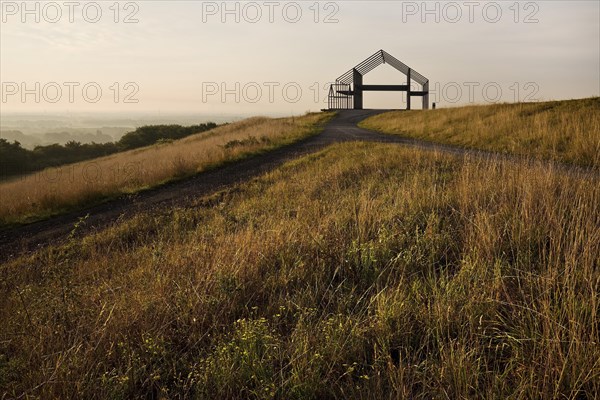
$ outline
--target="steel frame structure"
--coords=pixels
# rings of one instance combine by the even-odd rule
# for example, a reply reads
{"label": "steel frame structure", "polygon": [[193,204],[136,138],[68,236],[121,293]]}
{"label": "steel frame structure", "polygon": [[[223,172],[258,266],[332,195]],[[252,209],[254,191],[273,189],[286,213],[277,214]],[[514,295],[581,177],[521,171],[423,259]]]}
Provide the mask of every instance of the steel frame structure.
{"label": "steel frame structure", "polygon": [[[374,54],[336,79],[335,83],[331,84],[328,95],[328,107],[330,110],[349,109],[363,109],[363,95],[364,91],[399,91],[407,93],[407,110],[411,110],[411,97],[422,97],[422,109],[429,109],[429,80],[422,75],[383,50],[379,50]],[[367,85],[363,84],[363,76],[382,64],[388,64],[397,70],[403,73],[407,78],[407,84],[403,85]],[[421,86],[421,90],[412,90],[411,85],[411,79]]]}

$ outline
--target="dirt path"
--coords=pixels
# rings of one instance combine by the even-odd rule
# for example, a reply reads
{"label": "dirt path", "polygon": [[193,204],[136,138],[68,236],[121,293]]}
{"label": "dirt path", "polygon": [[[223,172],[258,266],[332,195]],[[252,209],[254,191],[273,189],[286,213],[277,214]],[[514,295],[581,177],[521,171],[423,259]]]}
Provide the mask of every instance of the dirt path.
{"label": "dirt path", "polygon": [[[383,112],[382,110],[350,110],[340,112],[325,128],[321,134],[305,139],[300,142],[209,171],[201,173],[191,178],[132,195],[122,197],[109,202],[72,212],[46,220],[0,231],[0,262],[47,245],[51,243],[55,244],[66,238],[80,219],[88,215],[82,230],[88,232],[101,229],[120,218],[127,218],[140,212],[190,204],[193,200],[260,175],[290,160],[319,150],[333,143],[349,141],[364,141],[390,143],[396,143],[424,149],[440,151],[461,155],[477,155],[510,159],[514,157],[438,144],[429,143],[417,140],[382,134],[356,127],[356,124],[367,117]],[[564,167],[570,170],[577,170],[570,167]]]}

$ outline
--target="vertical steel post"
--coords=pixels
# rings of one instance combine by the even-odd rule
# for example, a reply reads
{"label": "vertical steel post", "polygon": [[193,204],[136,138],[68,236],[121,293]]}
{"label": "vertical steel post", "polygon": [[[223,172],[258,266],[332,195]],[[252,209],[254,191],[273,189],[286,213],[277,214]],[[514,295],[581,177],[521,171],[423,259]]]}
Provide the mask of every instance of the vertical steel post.
{"label": "vertical steel post", "polygon": [[423,105],[422,106],[423,110],[428,110],[429,108],[429,81],[426,81],[423,85],[423,90],[425,93],[425,94],[422,98]]}
{"label": "vertical steel post", "polygon": [[411,110],[411,73],[412,69],[409,68],[407,74],[407,110]]}
{"label": "vertical steel post", "polygon": [[362,74],[355,69],[353,69],[354,94],[354,109],[363,109],[363,78]]}

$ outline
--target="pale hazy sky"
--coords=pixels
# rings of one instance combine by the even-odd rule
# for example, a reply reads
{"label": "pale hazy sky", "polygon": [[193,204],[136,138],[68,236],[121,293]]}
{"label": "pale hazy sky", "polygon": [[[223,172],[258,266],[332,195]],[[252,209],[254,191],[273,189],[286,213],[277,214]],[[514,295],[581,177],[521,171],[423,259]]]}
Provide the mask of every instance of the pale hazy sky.
{"label": "pale hazy sky", "polygon": [[[24,13],[22,2],[2,1],[2,19],[0,37],[0,76],[2,83],[2,112],[186,112],[241,114],[296,114],[324,107],[328,83],[379,49],[385,50],[430,79],[433,98],[442,106],[478,102],[577,98],[600,95],[600,1],[542,1],[524,2],[506,1],[436,2],[382,1],[212,2],[190,1],[121,1],[116,8],[113,1],[82,2],[26,2],[31,14]],[[403,83],[403,76],[385,65],[365,76],[365,83]],[[365,99],[365,107],[400,107],[402,99],[399,94],[368,93]],[[23,88],[32,92],[22,98]],[[230,90],[223,99],[222,89]],[[138,103],[125,103],[126,97]],[[103,95],[95,95],[99,87]]]}

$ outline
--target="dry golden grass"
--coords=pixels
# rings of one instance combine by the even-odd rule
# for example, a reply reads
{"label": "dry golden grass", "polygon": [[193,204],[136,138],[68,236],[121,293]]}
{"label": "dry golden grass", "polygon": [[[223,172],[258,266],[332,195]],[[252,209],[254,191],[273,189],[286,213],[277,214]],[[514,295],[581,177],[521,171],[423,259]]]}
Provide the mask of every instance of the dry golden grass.
{"label": "dry golden grass", "polygon": [[509,398],[595,398],[600,392],[600,186],[597,178],[581,178],[544,165],[522,164],[436,154],[387,144],[339,144],[287,165],[235,190],[211,197],[191,208],[165,211],[165,215],[142,215],[82,239],[75,233],[70,243],[0,266],[0,391],[11,397],[24,395],[45,398]]}
{"label": "dry golden grass", "polygon": [[332,115],[320,113],[291,118],[273,119],[258,117],[219,127],[211,131],[191,136],[175,142],[147,147],[58,168],[53,168],[7,182],[0,183],[0,225],[26,221],[50,215],[108,198],[158,185],[173,179],[189,176],[221,163],[290,143],[317,132]]}
{"label": "dry golden grass", "polygon": [[428,111],[392,112],[372,117],[362,122],[361,126],[369,129],[432,141],[492,151],[509,153],[577,164],[577,165],[600,168],[600,98],[588,98],[590,99],[533,103],[504,104],[432,110]]}

